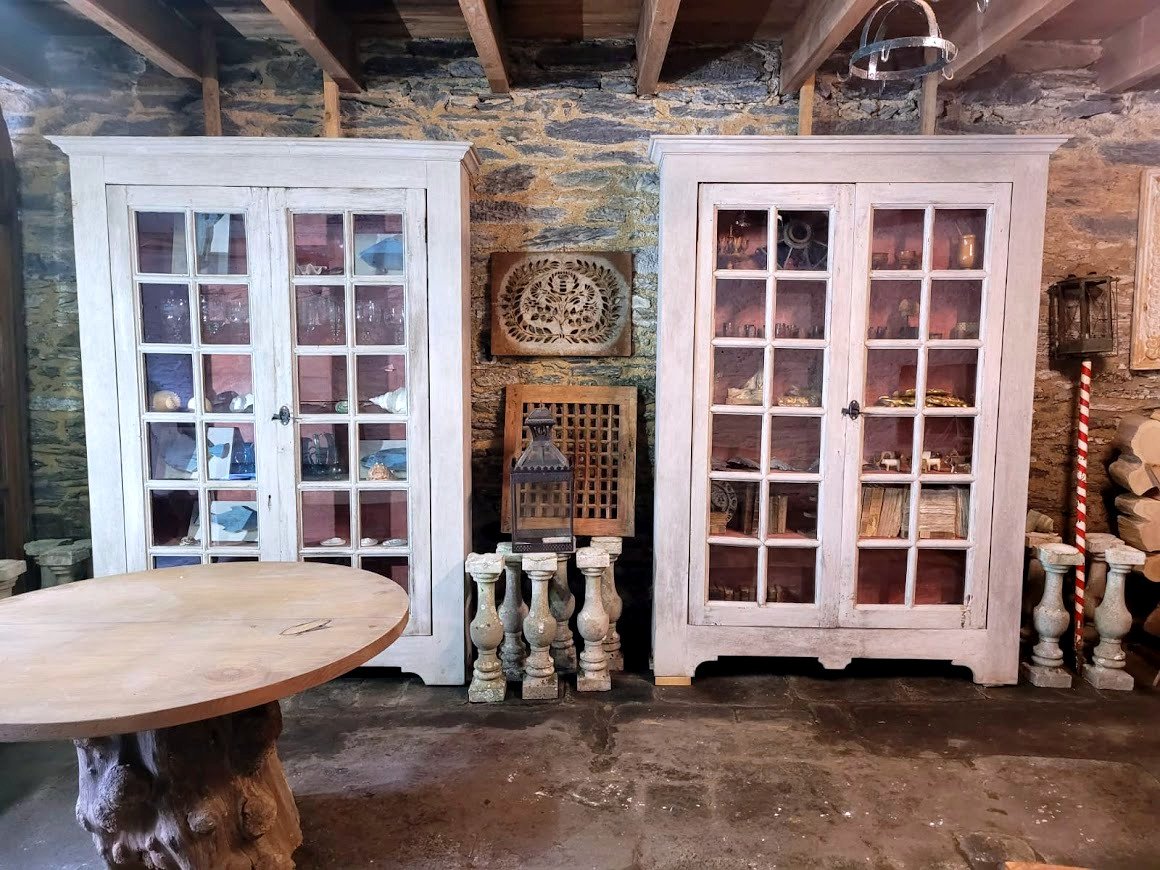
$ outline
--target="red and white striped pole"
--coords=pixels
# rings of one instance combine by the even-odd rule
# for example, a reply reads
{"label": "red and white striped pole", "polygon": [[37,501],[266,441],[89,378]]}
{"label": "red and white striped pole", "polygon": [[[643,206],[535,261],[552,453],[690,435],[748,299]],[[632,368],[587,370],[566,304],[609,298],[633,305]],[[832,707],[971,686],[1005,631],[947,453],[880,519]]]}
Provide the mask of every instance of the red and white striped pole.
{"label": "red and white striped pole", "polygon": [[1075,546],[1084,560],[1075,569],[1074,622],[1075,627],[1074,640],[1077,673],[1081,672],[1084,662],[1083,628],[1086,575],[1086,517],[1089,416],[1092,368],[1090,360],[1084,360],[1081,364],[1077,445],[1077,462]]}

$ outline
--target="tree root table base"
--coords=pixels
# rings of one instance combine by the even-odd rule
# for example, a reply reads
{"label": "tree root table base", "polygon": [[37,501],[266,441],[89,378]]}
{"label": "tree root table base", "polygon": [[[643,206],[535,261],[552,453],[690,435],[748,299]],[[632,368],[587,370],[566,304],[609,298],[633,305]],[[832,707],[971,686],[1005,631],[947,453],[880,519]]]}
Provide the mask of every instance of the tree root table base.
{"label": "tree root table base", "polygon": [[302,841],[298,812],[274,745],[283,725],[277,701],[253,708],[184,725],[115,736],[75,740],[79,767],[78,821],[91,835],[107,865],[118,870],[292,870],[292,854]]}

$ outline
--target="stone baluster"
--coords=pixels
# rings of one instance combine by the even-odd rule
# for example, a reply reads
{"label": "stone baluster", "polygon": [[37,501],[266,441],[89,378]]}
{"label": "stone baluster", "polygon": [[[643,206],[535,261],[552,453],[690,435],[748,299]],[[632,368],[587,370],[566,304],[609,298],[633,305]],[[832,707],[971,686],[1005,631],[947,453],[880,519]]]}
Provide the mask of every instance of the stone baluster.
{"label": "stone baluster", "polygon": [[513,553],[511,542],[500,542],[495,550],[503,558],[506,571],[504,597],[498,611],[505,632],[500,654],[503,671],[507,680],[515,682],[522,682],[527,651],[522,632],[523,623],[528,613],[528,607],[524,600],[522,586],[522,554]]}
{"label": "stone baluster", "polygon": [[615,565],[623,547],[623,539],[615,536],[596,536],[591,539],[591,545],[606,552],[609,557],[609,566],[606,571],[602,588],[603,604],[609,620],[609,629],[603,643],[604,649],[608,656],[608,669],[613,672],[620,672],[624,670],[624,664],[620,636],[617,630],[617,622],[621,616],[623,604],[615,583]]}
{"label": "stone baluster", "polygon": [[503,702],[506,691],[506,684],[497,653],[498,648],[503,638],[503,628],[495,603],[495,584],[504,567],[503,557],[496,553],[477,554],[471,552],[466,561],[466,569],[476,583],[477,591],[477,605],[476,614],[470,625],[470,636],[478,652],[468,693],[469,701],[487,703]]}
{"label": "stone baluster", "polygon": [[525,675],[523,679],[523,699],[554,700],[558,698],[559,690],[558,678],[551,654],[551,645],[556,633],[557,623],[549,607],[549,585],[558,568],[555,553],[524,554],[522,561],[523,570],[529,576],[532,586],[531,602],[528,614],[524,621],[524,634],[530,649],[525,665]]}
{"label": "stone baluster", "polygon": [[26,572],[27,568],[26,562],[22,560],[6,560],[0,560],[0,599],[10,597],[19,578]]}
{"label": "stone baluster", "polygon": [[1127,575],[1133,568],[1144,564],[1146,556],[1140,550],[1121,544],[1108,547],[1105,552],[1107,566],[1106,585],[1102,600],[1095,612],[1095,625],[1099,634],[1099,642],[1094,651],[1092,663],[1083,668],[1083,677],[1096,688],[1129,691],[1134,688],[1134,679],[1125,670],[1125,656],[1122,646],[1122,639],[1132,626],[1132,617],[1125,604],[1125,584]]}
{"label": "stone baluster", "polygon": [[576,552],[577,565],[585,578],[585,600],[577,619],[577,626],[585,644],[579,658],[579,669],[577,677],[577,691],[609,691],[611,687],[608,659],[604,644],[609,628],[609,618],[604,609],[603,596],[603,587],[610,564],[610,555],[599,547],[585,547]]}
{"label": "stone baluster", "polygon": [[1108,549],[1115,546],[1123,546],[1124,542],[1111,533],[1088,533],[1086,540],[1087,570],[1084,601],[1084,635],[1085,645],[1094,643],[1099,639],[1095,624],[1095,612],[1104,595],[1108,570],[1108,565],[1105,555]]}
{"label": "stone baluster", "polygon": [[1035,641],[1032,623],[1033,608],[1042,597],[1045,573],[1038,556],[1038,548],[1046,544],[1062,542],[1061,536],[1053,533],[1027,532],[1025,538],[1026,552],[1023,594],[1021,638],[1028,641]]}
{"label": "stone baluster", "polygon": [[573,633],[570,626],[570,620],[575,611],[576,602],[568,583],[568,564],[571,554],[561,553],[556,555],[557,562],[556,571],[549,592],[549,601],[551,612],[557,623],[555,638],[552,643],[552,657],[557,673],[576,673],[578,668],[576,647]]}
{"label": "stone baluster", "polygon": [[1051,543],[1039,547],[1038,556],[1045,572],[1043,597],[1033,612],[1034,625],[1039,639],[1033,649],[1032,661],[1023,663],[1023,671],[1028,681],[1037,686],[1063,688],[1071,687],[1072,677],[1062,668],[1063,654],[1058,640],[1069,626],[1069,612],[1064,608],[1063,595],[1064,578],[1070,569],[1082,563],[1083,558],[1075,547],[1060,543]]}

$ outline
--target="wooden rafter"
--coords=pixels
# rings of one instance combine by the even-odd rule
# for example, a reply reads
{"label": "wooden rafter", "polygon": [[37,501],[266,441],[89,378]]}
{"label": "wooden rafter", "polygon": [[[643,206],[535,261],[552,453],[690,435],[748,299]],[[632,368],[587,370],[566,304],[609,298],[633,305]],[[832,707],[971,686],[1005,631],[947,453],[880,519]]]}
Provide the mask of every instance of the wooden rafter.
{"label": "wooden rafter", "polygon": [[286,31],[318,64],[321,69],[332,77],[342,91],[350,93],[361,92],[353,35],[346,23],[334,11],[327,0],[262,0],[267,9],[275,16]]}
{"label": "wooden rafter", "polygon": [[504,38],[496,6],[495,0],[459,0],[459,4],[492,91],[496,93],[509,93],[511,89],[511,76]]}
{"label": "wooden rafter", "polygon": [[1102,41],[1103,55],[1095,67],[1101,89],[1110,93],[1123,91],[1160,74],[1160,7],[1144,15],[1136,21],[1109,36]]}
{"label": "wooden rafter", "polygon": [[637,94],[643,96],[655,94],[681,0],[643,0],[636,40],[637,80]]}
{"label": "wooden rafter", "polygon": [[947,36],[958,48],[958,55],[950,67],[955,80],[965,79],[993,59],[1007,52],[1018,41],[1071,4],[1075,0],[1007,0],[1001,3],[992,3],[985,13],[976,13],[972,8]]}
{"label": "wooden rafter", "polygon": [[785,54],[780,83],[781,94],[797,91],[880,0],[816,0],[807,6],[790,33],[784,40]]}
{"label": "wooden rafter", "polygon": [[202,75],[201,39],[198,30],[171,8],[156,0],[65,0],[72,8],[136,50],[147,59],[176,77],[200,80]]}

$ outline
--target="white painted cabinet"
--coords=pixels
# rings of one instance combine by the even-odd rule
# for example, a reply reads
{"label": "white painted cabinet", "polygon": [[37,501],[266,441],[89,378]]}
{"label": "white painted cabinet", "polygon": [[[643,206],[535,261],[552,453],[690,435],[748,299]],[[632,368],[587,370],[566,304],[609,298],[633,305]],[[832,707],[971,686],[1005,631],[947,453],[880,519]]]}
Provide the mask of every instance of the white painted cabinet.
{"label": "white painted cabinet", "polygon": [[346,140],[56,137],[71,162],[95,567],[98,576],[150,568],[242,560],[318,561],[354,565],[392,578],[409,590],[412,610],[407,634],[371,664],[398,667],[431,683],[462,684],[466,675],[463,560],[470,547],[467,203],[475,156],[469,144]]}
{"label": "white painted cabinet", "polygon": [[683,682],[701,662],[725,655],[809,656],[838,669],[857,657],[946,659],[970,667],[978,683],[1016,682],[1023,536],[1048,157],[1063,139],[1032,137],[656,137],[651,148],[661,172],[661,287],[658,389],[654,636],[654,669],[659,681]]}

